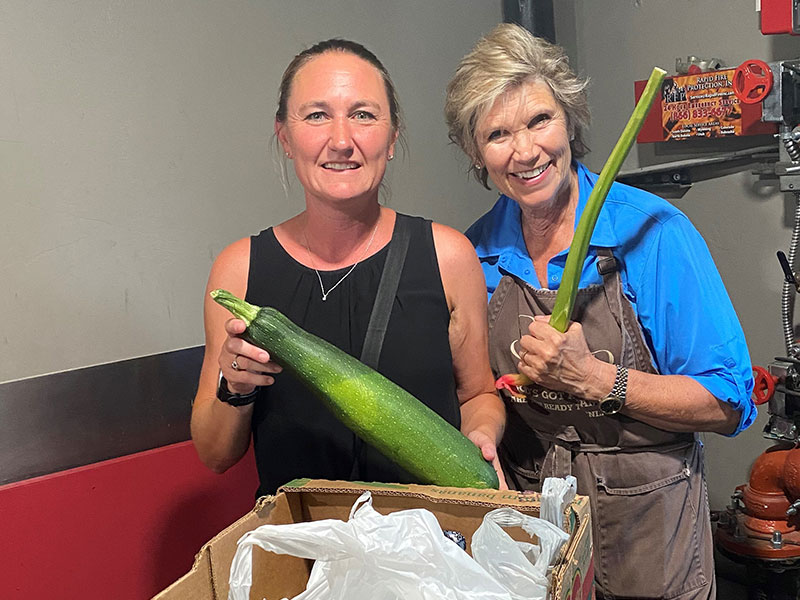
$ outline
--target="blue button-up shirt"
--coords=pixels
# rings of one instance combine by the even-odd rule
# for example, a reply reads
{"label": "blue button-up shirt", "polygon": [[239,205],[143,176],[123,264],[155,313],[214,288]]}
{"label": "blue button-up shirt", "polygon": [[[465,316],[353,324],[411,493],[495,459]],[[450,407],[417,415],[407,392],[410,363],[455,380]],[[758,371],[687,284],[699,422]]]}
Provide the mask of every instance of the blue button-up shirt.
{"label": "blue button-up shirt", "polygon": [[[686,216],[671,204],[650,193],[614,182],[598,217],[581,274],[580,287],[603,283],[596,267],[596,247],[610,248],[621,266],[620,274],[624,293],[632,304],[659,373],[691,376],[717,398],[729,403],[742,414],[734,436],[754,422],[756,410],[751,397],[753,382],[751,363],[743,331],[705,242]],[[502,194],[493,208],[470,227],[466,234],[475,247],[483,268],[490,298],[504,274],[510,274],[539,288],[558,289],[569,249],[554,256],[547,265],[547,285],[539,281],[523,239],[518,203]],[[598,176],[576,161],[580,192],[575,220],[577,224]]]}

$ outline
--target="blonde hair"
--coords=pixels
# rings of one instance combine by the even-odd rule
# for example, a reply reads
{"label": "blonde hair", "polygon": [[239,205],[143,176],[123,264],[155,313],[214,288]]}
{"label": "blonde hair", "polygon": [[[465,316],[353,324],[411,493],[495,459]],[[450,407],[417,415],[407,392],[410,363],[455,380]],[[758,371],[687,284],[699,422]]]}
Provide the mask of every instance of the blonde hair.
{"label": "blonde hair", "polygon": [[471,171],[482,185],[488,189],[488,173],[485,167],[479,167],[480,155],[475,135],[476,125],[502,94],[528,81],[541,81],[548,85],[554,97],[564,111],[571,139],[570,144],[573,157],[580,158],[589,151],[584,136],[591,120],[586,93],[588,80],[577,76],[569,66],[567,55],[561,47],[534,36],[521,26],[503,22],[478,41],[473,48],[460,62],[453,77],[447,86],[445,114],[450,140],[461,148],[473,164]]}

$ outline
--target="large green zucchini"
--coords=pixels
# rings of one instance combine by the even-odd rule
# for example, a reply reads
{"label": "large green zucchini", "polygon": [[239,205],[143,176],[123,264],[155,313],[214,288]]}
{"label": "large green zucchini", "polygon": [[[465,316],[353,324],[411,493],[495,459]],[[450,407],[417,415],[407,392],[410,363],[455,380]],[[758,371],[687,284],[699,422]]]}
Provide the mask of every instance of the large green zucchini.
{"label": "large green zucchini", "polygon": [[497,474],[472,442],[422,402],[382,375],[328,342],[302,329],[274,308],[253,306],[222,289],[211,292],[212,298],[247,324],[243,339],[269,352],[272,359],[299,380],[331,410],[333,414],[358,436],[424,483],[442,486],[484,488],[498,488]]}

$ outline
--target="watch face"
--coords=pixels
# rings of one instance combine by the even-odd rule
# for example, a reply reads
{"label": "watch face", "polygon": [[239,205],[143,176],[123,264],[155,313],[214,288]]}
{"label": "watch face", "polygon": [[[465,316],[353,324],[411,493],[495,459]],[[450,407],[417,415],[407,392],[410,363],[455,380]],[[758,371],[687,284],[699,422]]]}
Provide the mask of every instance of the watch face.
{"label": "watch face", "polygon": [[623,403],[620,399],[615,396],[610,396],[602,400],[600,404],[600,409],[604,414],[609,415],[617,413],[622,407]]}

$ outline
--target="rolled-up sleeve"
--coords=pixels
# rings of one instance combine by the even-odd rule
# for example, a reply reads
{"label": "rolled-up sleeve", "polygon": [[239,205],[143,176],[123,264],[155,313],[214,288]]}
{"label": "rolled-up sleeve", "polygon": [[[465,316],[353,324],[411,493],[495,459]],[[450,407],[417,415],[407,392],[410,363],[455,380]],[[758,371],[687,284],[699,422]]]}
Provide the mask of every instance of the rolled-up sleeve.
{"label": "rolled-up sleeve", "polygon": [[676,213],[653,232],[647,258],[642,264],[640,273],[630,273],[635,284],[635,301],[639,318],[654,355],[654,359],[661,373],[684,375],[696,380],[718,399],[729,404],[740,412],[740,421],[732,437],[749,426],[755,419],[756,409],[751,397],[753,382],[751,362],[744,334],[732,304],[705,241],[684,215]]}

